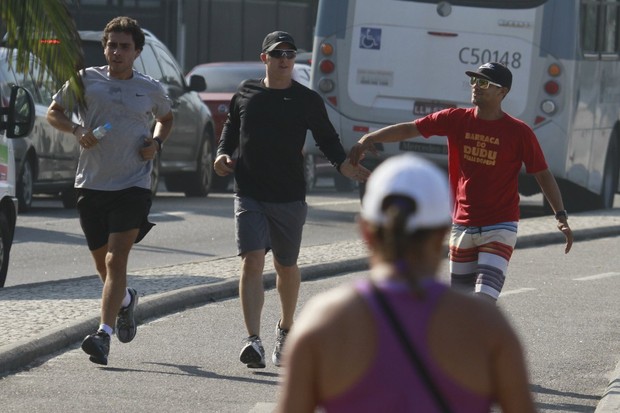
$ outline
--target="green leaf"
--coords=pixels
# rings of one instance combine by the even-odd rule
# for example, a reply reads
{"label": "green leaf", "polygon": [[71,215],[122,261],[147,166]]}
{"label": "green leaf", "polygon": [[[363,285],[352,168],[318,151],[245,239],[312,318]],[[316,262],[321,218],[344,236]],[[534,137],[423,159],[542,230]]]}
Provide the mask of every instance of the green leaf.
{"label": "green leaf", "polygon": [[7,32],[3,43],[5,47],[17,49],[15,68],[22,73],[28,73],[31,64],[38,64],[31,61],[29,53],[35,54],[42,65],[46,67],[60,87],[68,79],[79,104],[84,104],[84,88],[77,71],[83,68],[84,61],[81,43],[75,22],[70,14],[68,6],[72,4],[79,5],[79,0],[0,0],[0,17],[6,26]]}

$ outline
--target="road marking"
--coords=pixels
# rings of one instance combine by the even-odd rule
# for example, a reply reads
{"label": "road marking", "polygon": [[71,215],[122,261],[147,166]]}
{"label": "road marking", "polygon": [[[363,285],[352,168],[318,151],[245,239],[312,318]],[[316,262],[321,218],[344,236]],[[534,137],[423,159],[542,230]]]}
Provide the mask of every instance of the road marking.
{"label": "road marking", "polygon": [[319,206],[342,205],[354,204],[358,204],[361,202],[358,200],[346,200],[344,201],[334,201],[318,202],[314,202],[307,204],[312,207]]}
{"label": "road marking", "polygon": [[502,291],[501,293],[501,297],[522,293],[528,292],[536,290],[535,288],[518,288],[520,289],[506,291]]}
{"label": "road marking", "polygon": [[614,277],[616,276],[620,276],[620,273],[616,272],[608,272],[610,273],[606,273],[598,274],[590,276],[582,277],[574,279],[574,281],[588,281],[601,279]]}
{"label": "road marking", "polygon": [[169,211],[171,212],[159,213],[153,213],[148,215],[151,217],[160,217],[175,216],[179,216],[188,215],[189,213],[189,211]]}

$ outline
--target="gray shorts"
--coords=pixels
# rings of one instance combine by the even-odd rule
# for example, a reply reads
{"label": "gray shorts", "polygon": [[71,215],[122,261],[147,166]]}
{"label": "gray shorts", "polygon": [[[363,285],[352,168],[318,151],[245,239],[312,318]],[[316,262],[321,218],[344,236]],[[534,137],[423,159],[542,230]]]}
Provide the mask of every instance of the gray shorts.
{"label": "gray shorts", "polygon": [[303,226],[305,222],[307,213],[307,205],[305,201],[300,201],[281,203],[263,202],[247,197],[235,196],[234,202],[236,238],[239,255],[252,251],[264,249],[266,254],[269,250],[273,250],[274,257],[282,266],[291,266],[296,264],[299,254],[301,243]]}

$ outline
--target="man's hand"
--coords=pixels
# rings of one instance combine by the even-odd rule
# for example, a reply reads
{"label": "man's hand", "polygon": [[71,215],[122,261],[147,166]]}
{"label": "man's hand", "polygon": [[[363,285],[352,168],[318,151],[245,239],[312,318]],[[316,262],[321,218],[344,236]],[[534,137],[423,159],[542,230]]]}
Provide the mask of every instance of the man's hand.
{"label": "man's hand", "polygon": [[364,136],[352,147],[349,153],[349,159],[352,166],[358,166],[359,162],[363,159],[366,152],[369,151],[377,156],[378,152],[371,140]]}
{"label": "man's hand", "polygon": [[365,182],[368,178],[370,174],[369,170],[361,165],[354,166],[348,157],[340,166],[340,173],[344,176],[353,180],[361,182]]}
{"label": "man's hand", "polygon": [[573,242],[573,234],[571,229],[569,226],[566,218],[559,220],[557,226],[559,230],[563,233],[566,239],[565,254],[567,254],[570,250],[572,246]]}
{"label": "man's hand", "polygon": [[140,149],[140,154],[143,160],[147,161],[154,159],[159,148],[159,144],[151,138],[145,137],[143,142],[143,146]]}
{"label": "man's hand", "polygon": [[226,176],[234,172],[235,161],[231,159],[229,155],[223,154],[217,157],[214,163],[214,169],[216,173],[220,176]]}

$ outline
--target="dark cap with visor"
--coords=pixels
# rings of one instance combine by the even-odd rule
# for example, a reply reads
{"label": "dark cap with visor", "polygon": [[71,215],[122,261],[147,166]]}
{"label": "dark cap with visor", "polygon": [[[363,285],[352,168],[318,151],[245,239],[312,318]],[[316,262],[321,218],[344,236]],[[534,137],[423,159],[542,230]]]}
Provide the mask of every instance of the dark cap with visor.
{"label": "dark cap with visor", "polygon": [[293,50],[297,50],[293,37],[289,33],[282,31],[275,31],[268,34],[264,39],[262,45],[262,52],[267,53],[275,49],[279,45],[283,43],[288,43]]}
{"label": "dark cap with visor", "polygon": [[508,68],[502,64],[497,62],[490,62],[484,64],[478,68],[476,72],[470,71],[466,71],[465,74],[471,77],[475,77],[485,79],[498,84],[509,89],[511,88],[512,80],[512,74]]}

